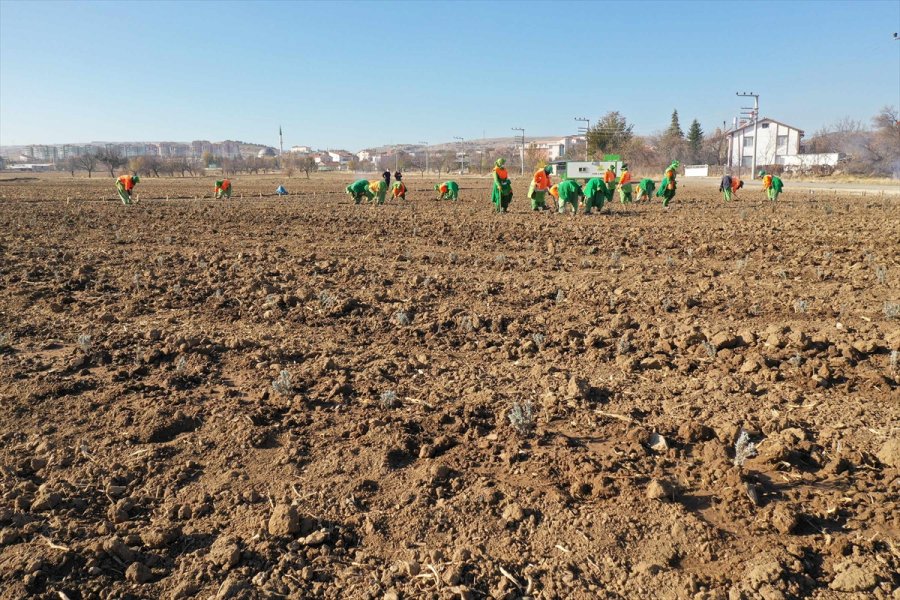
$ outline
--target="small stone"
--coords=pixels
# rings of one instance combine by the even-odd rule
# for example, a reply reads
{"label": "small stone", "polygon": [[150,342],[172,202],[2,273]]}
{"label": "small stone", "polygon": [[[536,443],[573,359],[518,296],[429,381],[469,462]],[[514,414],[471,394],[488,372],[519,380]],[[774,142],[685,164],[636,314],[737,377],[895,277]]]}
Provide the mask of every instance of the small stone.
{"label": "small stone", "polygon": [[0,546],[9,545],[17,541],[19,537],[19,533],[17,530],[10,528],[5,528],[0,531]]}
{"label": "small stone", "polygon": [[790,534],[795,530],[799,523],[799,519],[796,511],[784,504],[780,504],[772,511],[771,522],[776,531],[783,534]]}
{"label": "small stone", "polygon": [[837,575],[829,585],[831,589],[844,592],[859,592],[866,591],[876,586],[878,582],[876,575],[872,572],[864,569],[858,565],[853,564],[848,567]]}
{"label": "small stone", "polygon": [[652,479],[646,489],[646,498],[664,501],[670,500],[674,492],[672,485],[667,481],[659,479]]}
{"label": "small stone", "polygon": [[567,397],[582,400],[588,400],[590,393],[590,386],[586,379],[574,376],[570,378],[567,387]]}
{"label": "small stone", "polygon": [[150,530],[141,534],[141,539],[144,545],[151,548],[162,548],[176,540],[181,536],[181,529],[176,527],[169,527]]}
{"label": "small stone", "polygon": [[387,591],[383,597],[383,600],[400,600],[400,596],[398,592],[394,589],[392,589]]}
{"label": "small stone", "polygon": [[893,467],[900,467],[900,437],[893,437],[884,443],[876,455],[879,461],[884,464]]}
{"label": "small stone", "polygon": [[126,569],[125,576],[128,581],[139,584],[147,583],[152,577],[152,573],[148,567],[139,562],[134,562]]}
{"label": "small stone", "polygon": [[658,453],[662,453],[668,450],[669,447],[667,441],[663,436],[658,433],[652,433],[649,439],[649,447],[653,450]]}
{"label": "small stone", "polygon": [[117,557],[123,561],[123,562],[130,563],[134,561],[136,555],[135,551],[128,547],[122,539],[117,537],[113,537],[103,542],[103,550],[109,555]]}
{"label": "small stone", "polygon": [[42,486],[35,498],[35,499],[31,506],[31,511],[38,512],[51,510],[57,506],[61,500],[61,494],[47,490],[44,490]]}
{"label": "small stone", "polygon": [[298,540],[300,544],[308,546],[317,546],[322,544],[326,541],[328,537],[328,532],[324,528]]}
{"label": "small stone", "polygon": [[291,505],[281,504],[276,506],[268,522],[268,530],[271,535],[276,536],[285,536],[300,532],[300,517],[296,508]]}
{"label": "small stone", "polygon": [[444,464],[437,464],[432,467],[432,473],[434,480],[438,481],[442,481],[448,478],[450,474],[450,470],[448,466]]}
{"label": "small stone", "polygon": [[502,515],[503,519],[508,523],[518,522],[525,518],[525,510],[517,503],[513,503],[506,506]]}
{"label": "small stone", "polygon": [[240,562],[241,553],[240,548],[236,540],[226,536],[216,538],[216,541],[212,544],[208,558],[214,564],[222,567],[229,568],[236,566]]}

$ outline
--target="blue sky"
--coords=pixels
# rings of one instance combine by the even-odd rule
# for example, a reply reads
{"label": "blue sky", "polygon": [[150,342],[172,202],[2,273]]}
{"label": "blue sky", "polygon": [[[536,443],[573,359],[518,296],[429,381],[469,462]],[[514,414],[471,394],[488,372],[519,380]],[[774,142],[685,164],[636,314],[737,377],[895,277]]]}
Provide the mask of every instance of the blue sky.
{"label": "blue sky", "polygon": [[510,127],[525,127],[527,136],[573,133],[576,115],[595,119],[610,110],[620,110],[642,135],[666,128],[673,108],[678,108],[684,129],[695,116],[708,133],[738,113],[743,101],[734,92],[747,89],[761,94],[761,113],[804,129],[808,135],[846,115],[866,122],[884,105],[900,106],[900,43],[890,38],[900,27],[900,2],[616,2],[612,3],[430,2],[67,2],[0,0],[0,145],[92,141],[234,139],[277,145],[278,124],[284,127],[286,147],[298,144],[355,150],[382,143],[447,142],[457,135],[467,139],[513,135]]}

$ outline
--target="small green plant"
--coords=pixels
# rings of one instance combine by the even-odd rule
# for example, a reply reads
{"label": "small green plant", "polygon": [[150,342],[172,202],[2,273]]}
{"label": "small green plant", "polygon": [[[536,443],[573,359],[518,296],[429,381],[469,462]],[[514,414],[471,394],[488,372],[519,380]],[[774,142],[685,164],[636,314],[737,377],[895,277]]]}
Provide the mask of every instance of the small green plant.
{"label": "small green plant", "polygon": [[77,345],[80,350],[85,354],[89,353],[92,347],[92,340],[90,335],[86,334],[80,334],[77,339]]}
{"label": "small green plant", "polygon": [[676,264],[676,262],[671,256],[667,256],[666,259],[666,266],[669,268],[674,268]]}
{"label": "small green plant", "polygon": [[701,344],[707,355],[710,359],[714,359],[717,354],[717,350],[716,346],[708,341],[704,340]]}
{"label": "small green plant", "polygon": [[7,332],[0,332],[0,352],[4,351],[11,347],[11,335]]}
{"label": "small green plant", "polygon": [[533,333],[531,337],[533,341],[539,349],[542,349],[545,341],[545,335],[540,333]]}
{"label": "small green plant", "polygon": [[875,269],[876,278],[881,285],[886,285],[887,275],[887,268],[882,265],[878,265]]}
{"label": "small green plant", "polygon": [[797,353],[789,359],[788,358],[788,363],[792,366],[796,368],[800,367],[803,363],[803,358],[801,354]]}
{"label": "small green plant", "polygon": [[381,393],[379,402],[382,407],[386,409],[394,408],[399,405],[399,400],[397,395],[395,391],[391,390],[388,390]]}
{"label": "small green plant", "polygon": [[331,293],[326,290],[321,290],[318,295],[318,301],[321,307],[325,309],[331,309],[336,303],[336,299]]}
{"label": "small green plant", "polygon": [[896,350],[892,350],[890,356],[890,368],[891,372],[895,377],[898,373],[898,361],[900,361],[900,351]]}
{"label": "small green plant", "polygon": [[279,396],[288,396],[292,394],[293,390],[293,386],[290,373],[286,370],[281,370],[279,376],[272,381],[272,388]]}
{"label": "small green plant", "polygon": [[611,266],[617,269],[621,267],[622,252],[617,249],[610,253],[610,258]]}
{"label": "small green plant", "polygon": [[884,304],[883,311],[884,315],[889,319],[896,319],[900,318],[900,303],[896,302],[886,301]]}
{"label": "small green plant", "polygon": [[565,299],[565,295],[564,291],[560,288],[559,290],[558,288],[555,298],[555,302],[559,303],[563,302]]}
{"label": "small green plant", "polygon": [[186,367],[187,361],[186,356],[181,355],[176,362],[175,369],[176,373],[180,374],[184,372]]}
{"label": "small green plant", "polygon": [[408,313],[402,310],[397,310],[394,314],[392,318],[395,323],[400,326],[407,326],[411,324],[412,320]]}
{"label": "small green plant", "polygon": [[524,437],[530,435],[534,428],[535,422],[532,406],[531,402],[526,401],[521,403],[517,402],[513,404],[507,415],[507,417],[513,429],[520,435]]}
{"label": "small green plant", "polygon": [[742,259],[737,259],[735,262],[735,271],[738,272],[742,272],[745,268],[747,266],[748,260],[747,258],[740,258]]}
{"label": "small green plant", "polygon": [[757,450],[755,444],[751,441],[748,433],[742,429],[741,430],[734,447],[735,455],[733,463],[735,466],[742,467],[747,459],[757,455]]}
{"label": "small green plant", "polygon": [[793,304],[793,309],[795,313],[803,314],[807,313],[809,306],[808,301],[803,299],[796,299]]}
{"label": "small green plant", "polygon": [[622,356],[631,352],[633,348],[632,343],[623,335],[619,340],[617,344],[617,353]]}

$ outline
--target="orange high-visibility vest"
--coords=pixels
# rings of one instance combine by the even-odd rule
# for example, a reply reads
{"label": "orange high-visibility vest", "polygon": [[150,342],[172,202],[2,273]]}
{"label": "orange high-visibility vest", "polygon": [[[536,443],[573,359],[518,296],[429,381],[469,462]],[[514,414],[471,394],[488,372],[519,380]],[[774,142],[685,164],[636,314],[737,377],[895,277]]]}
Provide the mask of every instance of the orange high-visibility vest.
{"label": "orange high-visibility vest", "polygon": [[123,175],[118,178],[118,181],[124,185],[126,191],[132,191],[135,185],[132,176],[128,175]]}
{"label": "orange high-visibility vest", "polygon": [[506,169],[504,168],[499,167],[495,167],[493,170],[501,180],[506,179],[508,179],[508,173]]}
{"label": "orange high-visibility vest", "polygon": [[534,174],[533,179],[536,189],[541,190],[546,190],[550,185],[550,181],[549,177],[545,171],[541,169]]}
{"label": "orange high-visibility vest", "polygon": [[631,183],[632,179],[630,173],[627,171],[625,171],[620,178],[618,183],[621,185]]}

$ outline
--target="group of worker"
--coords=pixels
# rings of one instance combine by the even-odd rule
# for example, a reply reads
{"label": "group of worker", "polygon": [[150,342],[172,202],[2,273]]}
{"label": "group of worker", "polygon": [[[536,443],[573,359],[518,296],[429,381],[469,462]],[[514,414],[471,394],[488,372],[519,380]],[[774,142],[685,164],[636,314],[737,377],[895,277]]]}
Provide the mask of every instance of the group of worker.
{"label": "group of worker", "polygon": [[[566,179],[551,185],[552,167],[548,165],[534,173],[527,195],[533,211],[547,210],[546,194],[554,199],[558,213],[565,213],[568,204],[576,215],[581,202],[583,214],[590,214],[595,207],[600,212],[606,204],[612,202],[614,192],[618,189],[620,201],[623,206],[636,201],[649,201],[655,190],[667,209],[676,192],[679,161],[675,160],[666,168],[659,189],[651,178],[643,178],[637,184],[637,196],[634,197],[633,181],[627,164],[623,164],[621,174],[617,174],[614,165],[608,166],[603,176],[586,179],[583,186],[573,179]],[[346,187],[346,192],[357,205],[364,198],[378,205],[383,205],[389,188],[394,199],[406,199],[407,188],[402,181],[402,174],[399,170],[394,173],[394,182],[391,186],[391,171],[385,171],[380,180],[373,182],[363,179],[358,180]],[[505,165],[505,159],[500,158],[495,163],[492,173],[491,201],[497,212],[507,212],[513,196],[512,187]],[[121,175],[117,180],[116,187],[123,204],[131,205],[134,185],[140,182],[140,176],[136,175]],[[762,178],[763,188],[769,201],[775,201],[783,189],[783,180],[762,170],[757,174]],[[737,177],[725,173],[720,182],[719,191],[723,193],[724,201],[729,203],[745,183]],[[459,191],[457,182],[449,180],[434,186],[441,200],[457,200]],[[215,199],[231,198],[232,186],[228,178],[215,181]],[[276,193],[286,195],[287,191],[280,185]]]}
{"label": "group of worker", "polygon": [[[587,178],[583,186],[574,179],[566,179],[556,184],[551,185],[550,176],[553,168],[548,165],[539,170],[533,175],[528,194],[533,212],[547,210],[546,194],[554,199],[558,213],[566,213],[567,205],[571,206],[572,212],[578,214],[580,202],[583,214],[590,214],[595,207],[600,212],[606,204],[612,201],[614,193],[618,189],[621,205],[628,205],[634,201],[649,200],[656,189],[655,182],[649,178],[641,179],[637,184],[637,197],[634,196],[634,182],[627,164],[623,164],[621,174],[617,174],[614,165],[609,165],[602,177]],[[679,161],[673,161],[666,170],[660,188],[656,191],[656,195],[663,198],[663,206],[667,207],[675,194],[676,184],[676,175],[679,165]],[[495,168],[495,191],[497,177]]]}

